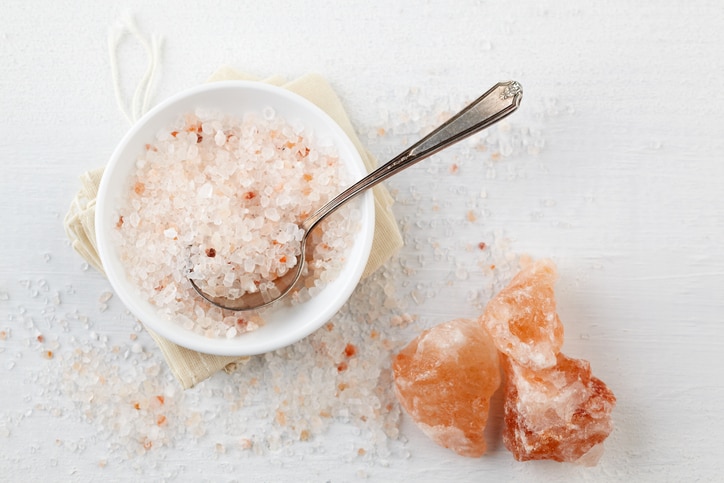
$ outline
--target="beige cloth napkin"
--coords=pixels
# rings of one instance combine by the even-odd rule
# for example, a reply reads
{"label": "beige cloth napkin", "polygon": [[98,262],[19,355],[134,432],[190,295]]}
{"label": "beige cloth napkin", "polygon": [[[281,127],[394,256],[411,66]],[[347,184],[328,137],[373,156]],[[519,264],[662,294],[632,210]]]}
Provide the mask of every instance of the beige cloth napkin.
{"label": "beige cloth napkin", "polygon": [[[74,249],[93,267],[105,274],[96,249],[95,216],[95,206],[98,187],[103,173],[103,167],[81,175],[82,187],[72,202],[69,211],[64,220],[65,229]],[[173,373],[184,389],[192,387],[222,369],[230,371],[239,363],[248,361],[249,357],[218,356],[196,352],[177,345],[146,328],[161,350]],[[368,171],[376,166],[375,158],[363,148],[339,99],[326,80],[317,75],[309,74],[287,83],[280,77],[267,78],[263,81],[281,86],[305,97],[329,114],[344,130],[359,151]],[[363,277],[375,272],[402,244],[402,239],[396,222],[390,208],[393,200],[386,188],[380,184],[373,189],[376,221],[372,250]],[[224,66],[213,74],[209,81],[234,80],[256,80],[251,77]]]}

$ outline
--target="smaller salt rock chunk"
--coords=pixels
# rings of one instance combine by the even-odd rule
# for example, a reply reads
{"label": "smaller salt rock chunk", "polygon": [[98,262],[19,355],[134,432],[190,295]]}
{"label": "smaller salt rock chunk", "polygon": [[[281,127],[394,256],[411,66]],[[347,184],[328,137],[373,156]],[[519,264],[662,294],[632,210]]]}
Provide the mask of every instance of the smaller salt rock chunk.
{"label": "smaller salt rock chunk", "polygon": [[499,356],[493,343],[475,320],[457,319],[436,326],[423,332],[406,346],[394,359],[393,368],[396,396],[405,410],[426,435],[438,444],[464,456],[477,457],[485,453],[486,447],[484,432],[488,417],[490,398],[500,385]]}
{"label": "smaller salt rock chunk", "polygon": [[556,354],[560,351],[563,341],[563,327],[557,314],[554,287],[558,274],[552,260],[542,259],[528,264],[512,279],[509,285],[498,293],[488,304],[479,321],[493,339],[499,351],[521,365],[538,370],[551,367],[556,364]]}
{"label": "smaller salt rock chunk", "polygon": [[617,400],[612,391],[600,380],[592,376],[588,361],[570,358],[559,352],[555,367],[537,371],[526,368],[506,357],[502,357],[506,380],[504,392],[504,422],[503,439],[506,447],[518,461],[549,459],[561,462],[572,462],[588,466],[595,466],[603,451],[603,443],[613,429],[611,414]]}

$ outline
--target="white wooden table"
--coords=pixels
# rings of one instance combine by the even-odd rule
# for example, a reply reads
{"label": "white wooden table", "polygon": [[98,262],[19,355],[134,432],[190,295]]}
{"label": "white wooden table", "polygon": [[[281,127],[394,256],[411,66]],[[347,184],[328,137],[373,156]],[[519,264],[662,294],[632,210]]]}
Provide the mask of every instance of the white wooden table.
{"label": "white wooden table", "polygon": [[[7,2],[0,17],[0,240],[0,329],[10,333],[0,345],[0,481],[132,479],[311,481],[511,481],[585,480],[606,481],[716,481],[723,477],[724,308],[724,130],[724,5],[720,2],[576,2],[565,8],[552,2],[297,2],[276,0],[264,2],[50,2]],[[42,356],[51,341],[58,340],[58,354],[97,340],[143,349],[142,367],[163,360],[145,332],[129,343],[136,324],[114,297],[103,312],[98,298],[111,288],[102,276],[86,268],[67,243],[61,222],[83,171],[102,165],[127,128],[113,97],[106,40],[107,29],[126,12],[134,13],[141,31],[161,34],[165,41],[156,101],[201,82],[223,63],[260,76],[279,74],[292,78],[311,71],[326,76],[341,96],[366,146],[382,159],[415,139],[421,126],[432,127],[433,117],[461,106],[500,80],[517,79],[526,89],[522,107],[498,135],[508,140],[479,155],[474,155],[476,140],[436,158],[387,183],[399,199],[394,208],[408,242],[394,263],[401,302],[422,328],[460,316],[476,316],[492,285],[503,283],[507,274],[476,266],[479,260],[494,262],[524,254],[555,259],[560,269],[558,303],[567,336],[564,352],[590,360],[595,374],[609,384],[618,398],[614,430],[599,465],[593,469],[547,462],[517,463],[494,435],[500,431],[500,410],[492,414],[490,453],[479,459],[462,458],[433,444],[404,416],[401,425],[402,439],[390,442],[390,455],[356,455],[366,436],[341,419],[307,445],[300,443],[258,453],[216,447],[227,438],[227,428],[208,415],[222,404],[223,374],[189,390],[185,400],[206,408],[205,436],[176,435],[167,448],[128,458],[105,457],[114,431],[101,422],[89,422],[53,379],[58,360]],[[128,41],[118,50],[125,92],[145,69],[144,53]],[[273,416],[239,412],[264,427],[273,425]],[[490,259],[474,251],[479,240],[489,243]],[[518,139],[529,143],[529,149],[505,147]],[[138,358],[128,357],[121,370]]]}

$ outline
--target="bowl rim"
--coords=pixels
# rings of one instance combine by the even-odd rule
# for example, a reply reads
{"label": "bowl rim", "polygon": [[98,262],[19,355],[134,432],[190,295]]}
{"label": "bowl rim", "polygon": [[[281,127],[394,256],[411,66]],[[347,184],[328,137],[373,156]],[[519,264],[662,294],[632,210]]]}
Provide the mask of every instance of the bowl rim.
{"label": "bowl rim", "polygon": [[[257,330],[243,334],[234,339],[212,338],[203,336],[183,328],[175,321],[162,319],[156,310],[149,311],[150,301],[139,301],[122,269],[118,270],[114,258],[113,240],[105,235],[111,223],[104,215],[113,204],[106,195],[111,185],[116,182],[113,175],[125,159],[123,155],[129,144],[158,116],[163,116],[164,112],[183,100],[212,91],[231,89],[262,91],[297,105],[322,121],[340,151],[345,151],[352,157],[345,164],[349,170],[366,174],[367,170],[360,153],[352,140],[333,118],[310,100],[289,90],[259,81],[231,80],[207,83],[178,92],[156,105],[128,130],[116,146],[106,166],[98,188],[94,221],[97,249],[103,268],[112,287],[125,306],[149,329],[172,342],[188,349],[210,354],[232,356],[256,355],[272,351],[292,344],[306,337],[332,318],[350,297],[360,280],[370,255],[374,235],[375,213],[372,190],[359,196],[361,205],[360,232],[350,250],[355,250],[357,244],[361,242],[359,261],[346,279],[344,284],[319,313],[314,313],[312,323],[308,322],[287,332],[283,337],[255,342]],[[302,305],[273,307],[264,312],[271,310],[281,317],[292,316],[294,309]],[[251,344],[233,343],[244,338],[253,340]],[[354,179],[356,173],[350,173]],[[328,286],[336,282],[331,280]]]}

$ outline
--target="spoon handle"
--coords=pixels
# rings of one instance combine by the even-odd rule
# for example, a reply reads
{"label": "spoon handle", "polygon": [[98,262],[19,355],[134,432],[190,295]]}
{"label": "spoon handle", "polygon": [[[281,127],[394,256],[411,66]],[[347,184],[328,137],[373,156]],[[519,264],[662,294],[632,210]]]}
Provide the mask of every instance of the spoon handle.
{"label": "spoon handle", "polygon": [[515,111],[519,106],[522,96],[522,87],[517,81],[499,82],[480,97],[422,139],[342,192],[323,206],[303,222],[303,228],[308,231],[312,229],[324,218],[352,198],[371,187],[443,149],[495,123]]}

